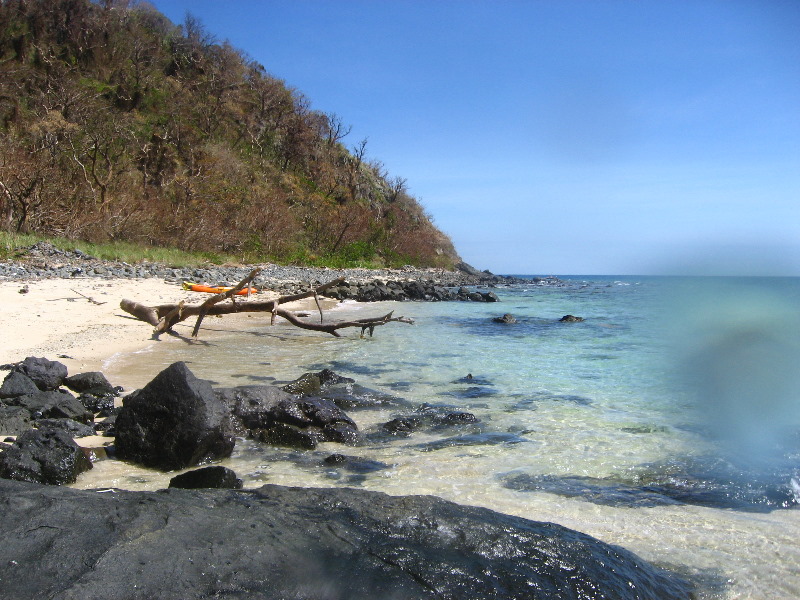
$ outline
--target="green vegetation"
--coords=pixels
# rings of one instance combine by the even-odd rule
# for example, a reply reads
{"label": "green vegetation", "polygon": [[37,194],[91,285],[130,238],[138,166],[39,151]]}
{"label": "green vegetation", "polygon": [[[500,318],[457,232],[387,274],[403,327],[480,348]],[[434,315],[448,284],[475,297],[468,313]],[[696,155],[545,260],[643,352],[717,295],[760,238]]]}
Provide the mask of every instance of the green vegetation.
{"label": "green vegetation", "polygon": [[177,27],[149,5],[117,0],[0,0],[0,227],[9,233],[3,238],[6,248],[13,236],[32,233],[67,240],[70,248],[83,248],[77,241],[95,244],[87,253],[121,259],[129,246],[133,255],[152,252],[146,248],[177,248],[212,261],[285,262],[332,266],[395,266],[403,264],[451,266],[458,258],[450,240],[434,226],[401,177],[390,177],[383,165],[366,157],[366,139],[349,148],[344,142],[350,130],[338,116],[311,110],[309,101],[228,43],[219,43],[191,17]]}

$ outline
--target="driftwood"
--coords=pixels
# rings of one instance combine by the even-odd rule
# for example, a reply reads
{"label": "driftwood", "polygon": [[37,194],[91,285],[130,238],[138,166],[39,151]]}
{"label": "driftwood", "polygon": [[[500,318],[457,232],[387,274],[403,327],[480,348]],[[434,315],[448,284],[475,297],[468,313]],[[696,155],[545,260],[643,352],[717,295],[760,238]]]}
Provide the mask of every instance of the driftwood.
{"label": "driftwood", "polygon": [[[374,328],[391,322],[414,323],[413,319],[393,316],[393,311],[379,317],[329,323],[325,323],[319,299],[319,294],[330,288],[342,283],[343,279],[336,279],[307,292],[280,297],[265,301],[237,301],[235,293],[249,284],[258,273],[257,268],[234,287],[225,292],[215,295],[198,305],[186,305],[183,301],[179,303],[150,306],[126,299],[121,301],[120,308],[138,319],[154,326],[154,338],[166,331],[170,331],[173,326],[191,317],[198,317],[191,336],[197,337],[202,320],[206,315],[219,316],[228,314],[248,312],[271,312],[271,323],[278,315],[293,325],[304,329],[327,333],[340,338],[339,329],[355,327],[360,328],[362,337],[367,330],[372,337]],[[279,305],[314,296],[320,317],[320,324],[304,321],[290,311],[281,308]],[[223,304],[224,299],[231,301]]]}

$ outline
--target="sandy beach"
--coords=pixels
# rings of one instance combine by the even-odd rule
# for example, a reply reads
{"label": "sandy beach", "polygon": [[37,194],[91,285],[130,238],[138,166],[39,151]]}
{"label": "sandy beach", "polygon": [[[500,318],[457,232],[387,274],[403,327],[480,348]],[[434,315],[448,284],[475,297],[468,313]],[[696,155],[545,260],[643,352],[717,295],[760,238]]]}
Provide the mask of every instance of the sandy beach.
{"label": "sandy beach", "polygon": [[[0,329],[4,341],[0,345],[0,365],[18,362],[31,355],[59,361],[66,365],[70,374],[103,370],[103,362],[116,354],[136,352],[152,344],[153,326],[135,319],[118,306],[123,298],[151,305],[184,301],[194,304],[201,302],[210,296],[183,290],[180,285],[157,279],[87,279],[50,279],[0,282],[0,301],[3,307],[0,317]],[[220,320],[208,318],[200,334],[206,339],[220,332]],[[224,318],[225,329],[231,330],[248,316],[229,315]],[[175,332],[188,337],[194,324],[194,318],[175,326]],[[290,310],[310,309],[309,300],[283,305]],[[257,294],[262,300],[273,296],[269,292]],[[114,381],[127,389],[128,381]],[[8,371],[0,371],[1,379]],[[162,336],[162,340],[169,341],[169,336]],[[328,306],[337,302],[327,301]]]}

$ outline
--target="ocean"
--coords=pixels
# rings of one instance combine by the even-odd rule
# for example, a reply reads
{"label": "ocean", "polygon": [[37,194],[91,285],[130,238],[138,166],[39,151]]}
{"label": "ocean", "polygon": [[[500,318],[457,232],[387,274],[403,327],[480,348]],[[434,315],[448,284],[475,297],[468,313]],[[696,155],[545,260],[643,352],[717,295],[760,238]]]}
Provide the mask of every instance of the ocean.
{"label": "ocean", "polygon": [[[627,548],[650,562],[687,574],[701,583],[700,598],[800,598],[800,397],[800,278],[706,278],[563,276],[556,282],[493,287],[501,303],[419,302],[364,304],[345,302],[325,314],[328,319],[360,318],[389,312],[415,319],[415,324],[393,323],[377,328],[373,337],[360,338],[357,330],[346,330],[341,339],[284,325],[271,326],[260,315],[210,320],[197,343],[169,337],[136,354],[114,357],[106,366],[106,374],[142,385],[170,363],[184,360],[196,375],[221,386],[283,383],[309,372],[328,368],[380,393],[407,401],[408,407],[348,411],[368,440],[358,448],[325,443],[313,451],[293,451],[240,439],[232,457],[224,462],[251,488],[266,483],[305,486],[353,486],[393,494],[430,494],[535,520],[555,522]],[[172,476],[106,460],[81,477],[76,487],[163,488]],[[400,415],[422,410],[435,413],[470,412],[478,422],[426,428],[404,436],[382,436],[382,424]],[[352,468],[340,468],[323,460],[333,452],[361,458]],[[516,323],[493,321],[508,312]],[[561,322],[564,315],[582,317],[582,322]]]}

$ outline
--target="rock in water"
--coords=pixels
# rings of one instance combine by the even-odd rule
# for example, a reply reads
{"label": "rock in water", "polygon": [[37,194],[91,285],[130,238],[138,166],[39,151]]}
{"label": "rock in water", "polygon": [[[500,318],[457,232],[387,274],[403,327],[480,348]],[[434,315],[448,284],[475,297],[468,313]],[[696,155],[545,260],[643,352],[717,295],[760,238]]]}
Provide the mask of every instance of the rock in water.
{"label": "rock in water", "polygon": [[172,478],[169,484],[170,488],[196,489],[209,488],[217,488],[238,489],[242,488],[243,482],[237,477],[235,472],[223,466],[216,465],[190,471],[181,474]]}
{"label": "rock in water", "polygon": [[518,323],[516,319],[511,313],[507,313],[500,317],[494,317],[493,322],[505,324],[513,324]]}
{"label": "rock in water", "polygon": [[9,479],[55,485],[74,483],[80,473],[92,468],[92,464],[68,433],[59,429],[44,428],[37,430],[28,430],[18,437],[12,447],[0,454],[0,477]]}
{"label": "rock in water", "polygon": [[585,318],[568,314],[559,319],[559,322],[565,322],[569,323],[578,322],[583,322]]}
{"label": "rock in water", "polygon": [[149,467],[165,470],[179,469],[197,465],[206,460],[220,459],[229,456],[234,448],[235,438],[226,432],[228,413],[226,406],[216,396],[208,381],[197,379],[183,362],[176,362],[160,373],[142,389],[133,393],[124,400],[123,407],[116,419],[116,451],[120,458],[137,462]]}
{"label": "rock in water", "polygon": [[674,600],[691,598],[692,588],[679,577],[653,567],[630,552],[560,526],[504,515],[482,508],[466,507],[429,496],[394,497],[365,490],[292,488],[268,485],[256,490],[180,490],[103,493],[0,480],[0,575],[4,597],[22,600],[59,597],[87,600],[250,598],[262,600],[284,598],[355,600],[393,599],[510,600]]}

